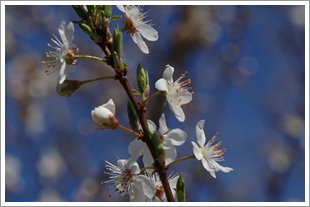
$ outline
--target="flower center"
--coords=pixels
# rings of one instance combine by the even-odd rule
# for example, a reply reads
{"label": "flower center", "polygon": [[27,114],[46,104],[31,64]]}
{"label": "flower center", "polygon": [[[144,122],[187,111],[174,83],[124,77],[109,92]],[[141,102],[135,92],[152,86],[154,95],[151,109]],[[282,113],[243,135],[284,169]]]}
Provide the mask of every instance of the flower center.
{"label": "flower center", "polygon": [[224,161],[224,156],[223,156],[226,152],[226,148],[222,148],[220,151],[219,149],[221,146],[222,142],[220,141],[214,145],[212,145],[219,137],[219,133],[215,133],[217,134],[211,138],[211,139],[206,146],[201,148],[201,149],[204,159],[208,160],[212,159],[216,161]]}
{"label": "flower center", "polygon": [[123,22],[124,25],[126,30],[127,30],[127,34],[131,34],[133,35],[136,31],[136,26],[135,28],[134,23],[126,14],[125,12],[125,20]]}
{"label": "flower center", "polygon": [[[168,83],[168,92],[169,96],[174,102],[174,104],[178,105],[182,105],[184,104],[182,95],[184,94],[184,90],[188,91],[193,89],[187,85],[191,84],[191,80],[189,79],[181,81],[182,79],[186,77],[186,75],[188,72],[186,71],[185,73],[181,74],[181,75],[176,81],[171,84]],[[193,90],[192,92],[189,92],[193,94],[194,94]]]}
{"label": "flower center", "polygon": [[78,51],[78,47],[73,47],[75,48],[69,48],[66,55],[65,60],[67,64],[72,65],[77,65],[77,62],[75,58],[75,52]]}

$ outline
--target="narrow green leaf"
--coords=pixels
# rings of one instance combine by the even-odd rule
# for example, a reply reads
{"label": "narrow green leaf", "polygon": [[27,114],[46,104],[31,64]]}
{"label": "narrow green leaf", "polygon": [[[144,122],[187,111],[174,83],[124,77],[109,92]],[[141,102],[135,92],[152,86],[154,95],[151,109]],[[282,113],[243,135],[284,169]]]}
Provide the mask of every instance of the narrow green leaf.
{"label": "narrow green leaf", "polygon": [[132,89],[132,91],[134,94],[135,95],[140,95],[142,94],[137,91],[138,90]]}
{"label": "narrow green leaf", "polygon": [[105,15],[106,18],[110,18],[112,15],[112,5],[104,5],[102,10],[104,11]]}
{"label": "narrow green leaf", "polygon": [[87,18],[87,13],[84,12],[84,9],[80,8],[82,7],[78,5],[72,5],[73,8],[78,15],[82,20],[86,20]]}

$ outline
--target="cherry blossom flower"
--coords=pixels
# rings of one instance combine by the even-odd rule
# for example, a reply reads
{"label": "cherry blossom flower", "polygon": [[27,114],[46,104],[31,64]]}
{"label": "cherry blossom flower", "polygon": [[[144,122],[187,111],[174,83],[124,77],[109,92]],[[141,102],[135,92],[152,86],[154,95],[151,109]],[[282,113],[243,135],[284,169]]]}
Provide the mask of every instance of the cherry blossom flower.
{"label": "cherry blossom flower", "polygon": [[150,41],[156,41],[158,38],[158,32],[150,25],[150,21],[143,21],[146,16],[146,12],[142,13],[142,7],[135,6],[129,5],[124,7],[123,5],[117,5],[117,8],[124,13],[126,19],[122,22],[125,24],[125,30],[126,28],[128,34],[131,34],[131,36],[133,40],[138,46],[141,50],[143,52],[147,54],[149,53],[149,50],[146,44],[142,38],[142,36],[146,39]]}
{"label": "cherry blossom flower", "polygon": [[166,65],[166,69],[163,73],[163,78],[159,79],[155,84],[156,89],[160,91],[164,91],[165,92],[167,101],[168,101],[169,107],[175,115],[178,121],[183,122],[184,122],[185,118],[185,115],[181,107],[183,105],[188,103],[192,100],[192,96],[193,92],[189,92],[190,87],[186,86],[191,83],[190,79],[181,82],[187,72],[183,74],[174,82],[172,77],[174,72],[174,68],[169,65]]}
{"label": "cherry blossom flower", "polygon": [[95,107],[95,109],[91,111],[91,115],[94,122],[97,127],[103,130],[104,129],[106,128],[111,129],[115,129],[119,126],[119,122],[115,117],[115,105],[112,99],[111,98],[108,102],[98,107]]}
{"label": "cherry blossom flower", "polygon": [[194,142],[192,142],[194,154],[197,160],[201,160],[204,168],[215,178],[216,178],[216,176],[215,172],[220,171],[227,173],[233,170],[233,169],[228,167],[224,167],[218,164],[217,161],[224,161],[224,157],[223,154],[226,153],[226,149],[224,148],[220,150],[219,149],[221,145],[221,142],[216,142],[218,143],[214,144],[218,139],[219,138],[219,134],[218,133],[210,139],[210,140],[205,146],[206,139],[204,131],[203,132],[205,120],[202,120],[197,123],[196,128],[196,132],[197,142],[199,146]]}
{"label": "cherry blossom flower", "polygon": [[107,163],[106,168],[109,172],[104,173],[110,175],[110,180],[101,183],[103,184],[112,182],[115,186],[118,193],[123,196],[129,196],[131,202],[144,202],[146,198],[153,198],[156,192],[155,183],[148,177],[143,174],[140,174],[140,169],[136,161],[136,156],[133,156],[127,160],[121,159],[118,160],[117,163],[118,166],[114,165],[107,161],[104,161]]}
{"label": "cherry blossom flower", "polygon": [[58,30],[61,38],[62,42],[54,35],[53,35],[55,39],[51,38],[51,41],[55,43],[56,45],[57,46],[53,46],[49,44],[47,45],[55,50],[46,52],[46,57],[53,59],[50,61],[42,61],[43,64],[46,64],[48,69],[45,71],[48,75],[60,69],[58,80],[58,83],[61,84],[64,82],[68,73],[75,70],[75,67],[68,68],[67,65],[71,65],[76,66],[77,62],[75,58],[75,52],[78,52],[78,47],[73,44],[74,34],[74,27],[72,22],[70,22],[66,27],[66,22],[62,21]]}
{"label": "cherry blossom flower", "polygon": [[[146,199],[146,201],[161,202],[167,202],[167,199],[165,193],[164,188],[160,179],[158,173],[154,173],[154,174],[149,170],[146,171],[146,176],[150,178],[154,183],[156,187],[156,192],[155,196],[151,199]],[[174,174],[173,176],[171,172],[167,178],[173,196],[176,201],[177,201],[176,191],[176,187],[179,176],[179,175]]]}
{"label": "cherry blossom flower", "polygon": [[[163,113],[159,121],[159,130],[158,130],[161,135],[160,137],[163,144],[163,147],[165,151],[165,164],[167,165],[173,161],[174,161],[177,155],[177,150],[176,152],[175,146],[179,146],[183,144],[186,140],[187,136],[186,132],[180,129],[175,129],[169,130],[166,124],[165,115]],[[128,148],[129,153],[132,154],[136,152],[137,151],[139,151],[139,155],[143,155],[143,160],[144,166],[149,166],[154,162],[151,154],[147,146],[142,141],[137,138],[131,142]],[[157,129],[155,123],[150,120],[148,120],[148,125],[150,130],[155,132]]]}

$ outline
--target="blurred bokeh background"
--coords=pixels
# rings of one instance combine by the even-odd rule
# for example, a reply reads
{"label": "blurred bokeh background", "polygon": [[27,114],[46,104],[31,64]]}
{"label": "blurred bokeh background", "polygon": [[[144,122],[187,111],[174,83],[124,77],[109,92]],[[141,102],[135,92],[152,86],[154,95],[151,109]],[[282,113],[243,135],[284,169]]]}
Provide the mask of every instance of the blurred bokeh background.
{"label": "blurred bokeh background", "polygon": [[[196,141],[195,130],[196,123],[201,119],[205,120],[205,131],[208,140],[218,131],[226,151],[225,161],[219,164],[235,169],[229,173],[217,172],[217,179],[212,178],[199,161],[193,159],[171,166],[170,171],[183,173],[186,187],[187,201],[228,202],[305,201],[305,6],[144,6],[144,11],[149,11],[147,19],[153,19],[154,28],[159,32],[159,40],[155,42],[146,42],[150,50],[150,55],[143,54],[127,34],[124,38],[124,59],[130,70],[128,75],[134,88],[136,88],[135,71],[139,61],[150,74],[151,92],[155,92],[154,83],[161,77],[167,63],[175,67],[175,79],[186,70],[190,73],[186,76],[192,80],[192,87],[195,94],[191,103],[183,106],[186,117],[185,123],[178,122],[168,107],[162,108],[165,97],[157,97],[149,103],[147,116],[157,124],[161,114],[165,112],[169,129],[180,128],[186,131],[188,135],[187,142],[178,148],[178,157],[192,154],[191,141]],[[69,98],[59,96],[56,92],[57,72],[47,76],[45,72],[46,68],[40,61],[47,60],[44,53],[51,49],[47,46],[53,33],[59,37],[58,28],[61,21],[79,20],[71,6],[5,6],[5,191],[5,201],[128,201],[114,192],[116,188],[99,184],[109,178],[104,173],[104,159],[116,164],[117,157],[127,159],[129,155],[127,149],[129,142],[136,137],[119,130],[100,130],[94,125],[90,115],[91,110],[113,98],[117,109],[116,115],[123,125],[128,126],[126,107],[127,98],[118,81],[109,80],[85,84]],[[102,63],[91,60],[80,59],[74,73],[70,73],[67,79],[83,80],[104,76],[113,75],[113,70]],[[74,43],[79,46],[79,54],[103,56],[102,50],[76,25]],[[122,19],[111,23],[111,31],[117,23],[121,25]],[[112,14],[121,15],[120,11],[114,6]]]}

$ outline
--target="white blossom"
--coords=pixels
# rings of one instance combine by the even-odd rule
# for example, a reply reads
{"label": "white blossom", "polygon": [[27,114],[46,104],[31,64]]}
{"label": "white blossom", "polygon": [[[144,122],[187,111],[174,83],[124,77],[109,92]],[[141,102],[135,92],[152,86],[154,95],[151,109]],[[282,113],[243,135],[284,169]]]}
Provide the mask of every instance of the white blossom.
{"label": "white blossom", "polygon": [[115,129],[119,126],[119,122],[118,121],[115,117],[115,105],[112,99],[111,98],[108,102],[98,107],[95,107],[95,109],[91,111],[91,115],[94,122],[97,127],[103,130],[103,129],[107,128],[111,129]]}
{"label": "white blossom", "polygon": [[60,69],[59,73],[58,82],[60,84],[62,84],[66,78],[67,74],[70,72],[75,70],[75,67],[68,68],[67,65],[71,65],[76,66],[77,62],[75,58],[74,59],[75,53],[76,52],[78,52],[78,47],[73,44],[74,34],[74,27],[72,22],[70,22],[66,27],[66,22],[62,21],[58,30],[59,33],[61,38],[62,42],[54,35],[53,35],[55,39],[51,38],[51,41],[55,43],[56,45],[57,46],[53,46],[49,44],[47,45],[55,50],[46,52],[46,57],[48,57],[52,59],[51,61],[42,61],[42,63],[47,65],[48,70],[47,68],[46,72],[48,75]]}
{"label": "white blossom", "polygon": [[140,174],[140,169],[136,161],[135,156],[132,156],[129,160],[119,159],[117,162],[118,166],[114,165],[107,161],[104,161],[107,163],[106,167],[107,171],[104,173],[110,175],[110,180],[101,183],[103,184],[113,182],[115,186],[118,193],[123,196],[129,196],[131,202],[144,202],[146,198],[153,198],[156,192],[155,184],[151,179],[143,174]]}
{"label": "white blossom", "polygon": [[[169,130],[166,124],[165,115],[163,113],[159,121],[159,130],[161,140],[163,144],[163,146],[165,153],[165,164],[167,165],[173,161],[174,161],[177,155],[177,150],[176,152],[175,146],[179,146],[183,144],[186,140],[187,136],[186,132],[180,129],[175,129]],[[151,154],[146,144],[137,138],[131,142],[128,148],[129,153],[132,154],[138,151],[139,151],[139,155],[143,155],[143,162],[144,166],[150,166],[154,162]],[[150,120],[147,120],[148,124],[150,130],[154,132],[157,131],[157,127],[156,127],[155,123]]]}
{"label": "white blossom", "polygon": [[197,123],[196,128],[196,134],[198,146],[195,142],[192,142],[194,154],[197,160],[201,160],[204,168],[215,178],[216,178],[216,176],[215,172],[220,171],[227,173],[233,170],[233,169],[228,167],[224,167],[218,164],[217,161],[224,161],[224,157],[223,154],[226,153],[226,149],[224,148],[220,150],[219,149],[221,145],[221,142],[216,142],[218,143],[214,144],[218,139],[219,138],[219,134],[218,133],[210,139],[210,140],[205,146],[206,140],[206,139],[204,131],[203,132],[205,120],[202,120]]}
{"label": "white blossom", "polygon": [[[146,201],[161,202],[167,202],[167,198],[165,193],[164,188],[157,172],[153,174],[149,169],[148,171],[147,169],[146,174],[154,183],[156,187],[156,192],[155,196],[151,199],[146,199]],[[170,188],[170,189],[175,200],[176,202],[177,200],[176,191],[176,187],[179,176],[179,175],[174,174],[174,176],[171,172],[168,177],[167,177]]]}
{"label": "white blossom", "polygon": [[167,101],[168,101],[169,107],[175,115],[178,121],[183,122],[184,122],[185,118],[185,115],[181,107],[183,105],[188,103],[192,100],[192,96],[193,92],[189,92],[190,88],[186,86],[191,83],[190,79],[181,82],[181,78],[182,80],[184,78],[186,73],[182,74],[174,83],[173,78],[174,68],[169,65],[166,65],[166,69],[163,73],[163,78],[159,79],[155,84],[156,89],[160,91],[164,91],[165,92]]}
{"label": "white blossom", "polygon": [[128,5],[124,7],[123,5],[117,5],[117,8],[124,13],[126,19],[124,22],[126,30],[127,28],[127,32],[129,35],[130,33],[133,40],[138,46],[141,50],[143,52],[147,54],[149,53],[149,50],[146,44],[142,38],[142,36],[146,39],[150,41],[156,41],[158,38],[158,32],[151,26],[149,21],[143,21],[146,16],[146,12],[143,12],[141,7],[136,6]]}

